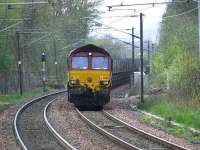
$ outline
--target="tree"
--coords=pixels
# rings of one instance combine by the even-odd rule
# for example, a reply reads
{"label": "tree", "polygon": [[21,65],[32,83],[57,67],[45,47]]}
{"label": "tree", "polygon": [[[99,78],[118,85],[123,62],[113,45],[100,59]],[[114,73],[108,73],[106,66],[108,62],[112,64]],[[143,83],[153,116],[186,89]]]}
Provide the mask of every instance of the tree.
{"label": "tree", "polygon": [[[199,68],[198,64],[197,51],[198,47],[197,46],[198,35],[197,20],[197,10],[183,15],[178,15],[183,12],[187,12],[187,11],[197,7],[197,3],[191,1],[191,2],[186,4],[184,3],[174,3],[168,5],[166,13],[163,17],[163,23],[162,21],[159,49],[157,53],[153,59],[152,65],[154,70],[152,75],[153,79],[158,86],[165,88],[168,81],[171,89],[170,91],[172,94],[175,90],[177,95],[178,92],[182,96],[189,96],[193,98],[198,97],[199,85],[200,81],[196,77],[198,73],[198,68]],[[176,15],[178,17],[167,17],[172,15]]]}
{"label": "tree", "polygon": [[[7,8],[0,8],[1,15],[0,13],[1,18],[9,19],[10,18],[24,18],[23,22],[10,30],[5,35],[0,37],[0,52],[1,50],[0,57],[0,75],[4,72],[2,71],[8,72],[12,69],[17,71],[17,62],[15,58],[17,58],[15,51],[16,51],[16,31],[20,32],[20,49],[22,57],[22,60],[25,88],[29,87],[29,83],[33,83],[30,85],[37,85],[40,81],[40,77],[41,65],[40,56],[42,51],[46,50],[48,57],[47,68],[49,77],[55,81],[55,63],[54,65],[55,57],[55,48],[58,53],[57,60],[58,58],[58,76],[62,81],[66,79],[66,54],[74,47],[85,42],[81,39],[87,39],[90,27],[94,25],[91,21],[99,14],[95,7],[100,3],[96,2],[92,2],[88,0],[49,0],[49,4],[45,4],[37,5],[37,4],[14,6],[13,4],[12,7],[17,9],[13,9],[7,10]],[[9,22],[11,21],[2,21],[0,25],[2,29],[3,28],[13,24],[18,21]],[[16,2],[16,0],[11,0],[8,2]],[[32,0],[28,0],[27,2],[32,2]],[[64,49],[61,48],[68,46],[68,47]],[[77,41],[77,45],[73,44]]]}

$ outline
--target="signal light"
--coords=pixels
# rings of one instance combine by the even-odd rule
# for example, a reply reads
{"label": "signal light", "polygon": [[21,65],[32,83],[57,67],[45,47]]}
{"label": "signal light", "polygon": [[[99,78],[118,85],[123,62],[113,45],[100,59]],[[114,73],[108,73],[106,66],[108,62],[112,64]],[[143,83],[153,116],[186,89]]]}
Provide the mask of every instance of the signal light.
{"label": "signal light", "polygon": [[92,52],[89,52],[89,56],[93,55],[92,54]]}
{"label": "signal light", "polygon": [[44,51],[41,56],[41,61],[44,62],[46,61],[46,53]]}

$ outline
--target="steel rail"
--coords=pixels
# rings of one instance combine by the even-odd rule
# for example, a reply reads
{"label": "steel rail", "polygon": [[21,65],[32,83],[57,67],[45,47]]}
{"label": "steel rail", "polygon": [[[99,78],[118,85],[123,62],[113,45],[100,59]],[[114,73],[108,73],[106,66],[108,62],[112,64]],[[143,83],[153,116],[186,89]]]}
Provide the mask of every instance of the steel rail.
{"label": "steel rail", "polygon": [[47,117],[47,112],[49,107],[55,100],[55,99],[51,101],[46,105],[46,106],[43,112],[43,114],[44,120],[46,125],[50,131],[59,142],[63,144],[62,145],[69,149],[74,150],[78,150],[70,144],[68,143],[70,142],[68,142],[54,129],[50,123]]}
{"label": "steel rail", "polygon": [[187,150],[187,148],[181,146],[174,143],[170,142],[166,140],[153,135],[142,130],[132,126],[132,125],[129,124],[114,116],[108,112],[104,110],[103,111],[103,112],[107,118],[111,119],[111,120],[120,124],[126,127],[130,130],[135,132],[145,137],[161,144],[162,145],[163,145],[169,148],[174,149]]}
{"label": "steel rail", "polygon": [[31,101],[26,103],[21,107],[18,110],[15,116],[13,123],[13,128],[17,142],[19,143],[21,148],[24,150],[28,150],[28,147],[27,146],[22,139],[20,135],[19,129],[18,126],[18,121],[20,117],[20,116],[26,109],[27,108],[33,104],[44,99],[44,98],[48,98],[47,97],[59,94],[66,92],[68,90],[62,90],[64,91],[60,91],[52,93],[36,98]]}
{"label": "steel rail", "polygon": [[152,6],[157,5],[161,5],[165,4],[163,5],[167,4],[180,3],[186,3],[189,1],[187,0],[183,1],[175,1],[169,2],[171,1],[165,2],[156,2],[142,3],[128,4],[123,4],[123,3],[119,5],[115,5],[105,6],[109,8],[109,11],[111,8],[118,7],[122,7],[135,6],[139,6],[150,5],[154,5]]}
{"label": "steel rail", "polygon": [[116,143],[119,144],[124,147],[130,150],[141,150],[141,149],[133,145],[132,145],[129,143],[123,140],[108,132],[102,128],[98,126],[91,121],[86,117],[76,108],[76,111],[84,122],[86,122],[89,126],[97,131],[101,134],[107,137]]}

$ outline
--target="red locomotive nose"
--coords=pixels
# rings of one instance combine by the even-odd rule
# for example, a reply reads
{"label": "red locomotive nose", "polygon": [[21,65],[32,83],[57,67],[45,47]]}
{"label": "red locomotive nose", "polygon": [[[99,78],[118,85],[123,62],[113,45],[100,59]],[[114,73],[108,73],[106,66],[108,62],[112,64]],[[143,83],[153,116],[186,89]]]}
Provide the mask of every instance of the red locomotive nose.
{"label": "red locomotive nose", "polygon": [[90,77],[88,77],[87,80],[90,84],[92,82],[92,78]]}

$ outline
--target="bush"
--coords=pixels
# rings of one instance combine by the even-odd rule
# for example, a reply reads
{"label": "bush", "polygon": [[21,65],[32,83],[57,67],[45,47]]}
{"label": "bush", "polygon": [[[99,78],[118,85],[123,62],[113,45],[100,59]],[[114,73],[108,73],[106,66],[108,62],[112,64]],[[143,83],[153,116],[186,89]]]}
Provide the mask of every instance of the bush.
{"label": "bush", "polygon": [[[161,28],[161,37],[157,54],[153,58],[151,66],[153,71],[152,70],[151,80],[154,86],[158,88],[164,88],[169,87],[170,94],[178,95],[184,97],[188,97],[196,100],[200,100],[200,81],[198,77],[199,64],[197,50],[198,41],[197,43],[198,30],[196,12],[184,16],[176,17],[164,21]],[[179,10],[188,10],[196,5],[191,3],[191,6],[180,5],[176,5],[169,5],[167,9],[166,16],[171,15],[177,14]]]}

